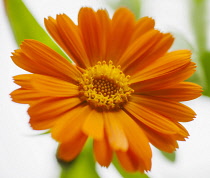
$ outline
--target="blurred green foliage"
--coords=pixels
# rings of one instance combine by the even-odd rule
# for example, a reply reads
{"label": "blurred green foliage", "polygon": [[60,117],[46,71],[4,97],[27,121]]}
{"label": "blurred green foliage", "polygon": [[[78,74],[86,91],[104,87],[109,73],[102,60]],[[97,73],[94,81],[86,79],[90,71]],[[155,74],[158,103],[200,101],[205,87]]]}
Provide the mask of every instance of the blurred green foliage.
{"label": "blurred green foliage", "polygon": [[43,28],[41,27],[33,16],[22,1],[23,0],[4,0],[5,9],[10,23],[18,46],[19,46],[24,39],[34,39],[39,41],[45,44],[53,49],[59,53],[64,57],[68,60],[68,58],[57,45],[49,36]]}
{"label": "blurred green foliage", "polygon": [[163,156],[168,160],[172,162],[175,162],[176,158],[176,156],[175,152],[171,153],[167,153],[167,152],[160,151]]}
{"label": "blurred green foliage", "polygon": [[60,164],[62,170],[61,173],[60,178],[99,178],[95,168],[95,161],[92,152],[92,143],[89,139],[88,142],[87,142],[79,156],[77,158],[70,162],[64,162],[60,160],[58,160]]}
{"label": "blurred green foliage", "polygon": [[118,0],[117,2],[114,0],[108,0],[108,4],[114,9],[116,9],[122,6],[124,6],[130,9],[134,14],[137,20],[140,16],[141,4],[141,0]]}
{"label": "blurred green foliage", "polygon": [[196,44],[194,53],[196,53],[198,69],[199,69],[201,74],[199,78],[195,78],[194,82],[200,84],[202,84],[204,90],[203,94],[207,96],[210,96],[210,52],[207,46],[208,41],[207,40],[207,31],[207,27],[209,23],[207,20],[207,9],[208,3],[207,5],[207,0],[192,0],[189,5],[190,9],[190,14],[193,33],[193,34]]}

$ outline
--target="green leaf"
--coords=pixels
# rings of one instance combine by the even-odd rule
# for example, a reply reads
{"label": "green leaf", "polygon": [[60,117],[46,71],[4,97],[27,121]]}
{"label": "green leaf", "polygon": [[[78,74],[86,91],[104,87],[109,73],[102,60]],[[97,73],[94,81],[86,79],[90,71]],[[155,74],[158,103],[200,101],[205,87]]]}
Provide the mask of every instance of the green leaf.
{"label": "green leaf", "polygon": [[40,134],[37,135],[45,135],[51,133],[51,132],[52,131],[48,130]]}
{"label": "green leaf", "polygon": [[171,153],[167,153],[167,152],[160,151],[164,157],[168,160],[172,162],[175,162],[176,158],[176,153],[175,152]]}
{"label": "green leaf", "polygon": [[114,2],[110,0],[109,0],[108,4],[114,9],[119,8],[117,7],[125,6],[131,10],[135,15],[135,16],[137,20],[140,16],[141,4],[141,0],[119,0],[118,2]]}
{"label": "green leaf", "polygon": [[205,51],[207,52],[200,53],[199,60],[200,58],[201,65],[203,69],[203,71],[205,82],[203,86],[204,87],[204,91],[203,94],[210,97],[210,69],[209,71],[210,67],[210,53],[209,51]]}
{"label": "green leaf", "polygon": [[201,53],[207,50],[207,20],[208,22],[207,17],[208,17],[207,12],[207,1],[205,0],[191,0],[193,1],[189,1],[191,6],[190,11],[191,9],[190,13],[192,28],[196,42],[199,53]]}
{"label": "green leaf", "polygon": [[4,0],[5,9],[12,29],[14,34],[14,36],[18,45],[19,46],[24,39],[34,39],[39,41],[45,44],[53,49],[59,53],[67,59],[68,59],[64,53],[62,51],[56,44],[49,36],[43,28],[41,27],[33,16],[22,1],[23,0]]}
{"label": "green leaf", "polygon": [[192,28],[194,33],[193,35],[195,38],[195,44],[197,45],[197,49],[198,65],[202,70],[201,75],[202,73],[202,78],[201,78],[203,82],[202,83],[203,88],[204,86],[204,90],[203,94],[207,96],[210,96],[210,69],[209,71],[210,63],[210,51],[209,53],[207,42],[208,44],[208,37],[207,39],[208,33],[207,34],[208,27],[208,18],[207,11],[208,13],[207,4],[208,6],[207,0],[192,0],[191,2],[190,0],[191,9],[190,13],[191,19]]}
{"label": "green leaf", "polygon": [[96,171],[95,164],[96,164],[92,153],[92,142],[89,140],[86,144],[83,150],[77,158],[70,162],[64,162],[60,160],[58,160],[59,163],[61,167],[61,173],[60,178],[99,178],[99,177]]}
{"label": "green leaf", "polygon": [[145,174],[143,174],[139,172],[131,173],[128,172],[123,169],[119,163],[116,157],[115,156],[113,160],[112,164],[113,163],[115,167],[122,176],[124,178],[150,178]]}

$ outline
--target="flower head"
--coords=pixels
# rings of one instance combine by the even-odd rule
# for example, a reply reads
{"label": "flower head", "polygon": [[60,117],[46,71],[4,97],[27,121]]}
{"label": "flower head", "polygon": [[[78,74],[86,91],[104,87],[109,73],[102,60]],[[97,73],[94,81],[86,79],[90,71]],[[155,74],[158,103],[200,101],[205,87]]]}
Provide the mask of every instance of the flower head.
{"label": "flower head", "polygon": [[73,64],[45,45],[35,40],[26,40],[21,44],[20,48],[14,52],[12,58],[15,64],[31,73],[15,76],[13,81],[22,87],[10,93],[14,102],[29,104],[30,123],[32,128],[36,130],[50,129],[53,138],[60,143],[58,155],[61,159],[69,161],[75,158],[81,151],[88,137],[92,138],[95,158],[101,166],[108,166],[112,160],[113,153],[116,153],[118,160],[127,171],[147,171],[151,169],[151,160],[152,154],[149,142],[159,149],[168,152],[173,152],[178,146],[177,141],[188,137],[188,131],[178,122],[187,122],[193,120],[195,112],[180,102],[196,98],[201,95],[201,86],[185,81],[195,72],[195,64],[190,60],[191,54],[189,50],[182,50],[167,52],[173,42],[173,37],[168,33],[162,33],[154,28],[154,20],[147,17],[142,18],[136,21],[133,14],[127,8],[121,8],[116,11],[111,19],[105,10],[94,11],[90,8],[81,8],[78,18],[78,25],[74,24],[70,18],[64,14],[57,15],[56,19],[50,17],[44,21],[48,32],[74,62]]}

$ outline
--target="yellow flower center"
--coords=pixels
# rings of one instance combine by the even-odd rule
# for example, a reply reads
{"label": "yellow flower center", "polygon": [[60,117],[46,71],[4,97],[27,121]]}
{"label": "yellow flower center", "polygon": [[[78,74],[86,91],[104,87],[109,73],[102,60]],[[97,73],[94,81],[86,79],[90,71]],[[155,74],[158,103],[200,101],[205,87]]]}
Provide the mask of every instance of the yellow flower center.
{"label": "yellow flower center", "polygon": [[100,110],[110,110],[122,108],[123,105],[128,101],[128,97],[135,91],[129,87],[129,80],[130,76],[128,74],[127,76],[121,71],[120,66],[116,67],[114,66],[112,61],[109,61],[108,65],[105,61],[102,62],[99,61],[96,65],[85,70],[85,71],[82,75],[82,76],[79,80],[81,98],[82,100],[86,100],[93,108]]}

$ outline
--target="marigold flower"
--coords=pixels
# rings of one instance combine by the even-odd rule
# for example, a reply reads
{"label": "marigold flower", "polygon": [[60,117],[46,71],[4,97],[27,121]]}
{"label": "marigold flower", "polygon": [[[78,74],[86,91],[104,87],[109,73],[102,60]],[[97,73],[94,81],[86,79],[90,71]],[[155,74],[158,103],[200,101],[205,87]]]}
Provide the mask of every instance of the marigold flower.
{"label": "marigold flower", "polygon": [[81,8],[78,17],[78,25],[74,24],[72,20],[65,14],[57,15],[56,20],[51,17],[45,20],[46,29],[54,39],[75,63],[70,62],[44,44],[34,40],[26,40],[21,44],[20,48],[14,52],[12,58],[15,64],[31,73],[15,76],[13,81],[22,87],[10,93],[14,102],[31,105],[28,110],[31,127],[36,130],[50,129],[53,138],[60,143],[58,155],[63,160],[70,161],[78,155],[89,137],[93,139],[94,157],[101,166],[108,166],[112,160],[113,153],[115,153],[122,167],[128,171],[138,171],[142,172],[150,170],[152,153],[149,143],[166,152],[173,152],[178,146],[177,141],[184,141],[189,135],[187,131],[179,122],[187,122],[193,120],[195,112],[180,102],[194,99],[201,95],[201,86],[185,81],[195,72],[195,64],[190,60],[191,52],[187,50],[182,50],[167,52],[173,42],[173,36],[168,33],[162,33],[154,28],[154,19],[144,17],[136,21],[132,12],[125,8],[119,8],[110,19],[106,10],[94,11],[90,8]]}

